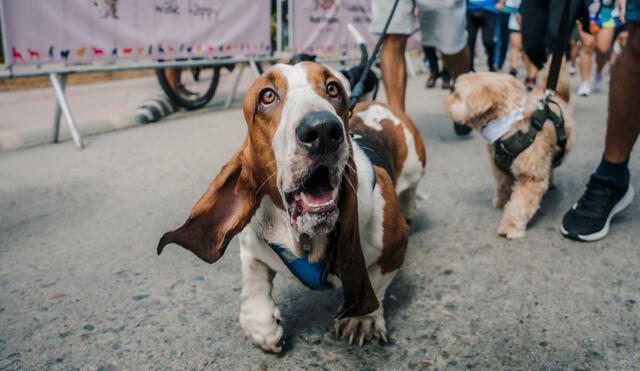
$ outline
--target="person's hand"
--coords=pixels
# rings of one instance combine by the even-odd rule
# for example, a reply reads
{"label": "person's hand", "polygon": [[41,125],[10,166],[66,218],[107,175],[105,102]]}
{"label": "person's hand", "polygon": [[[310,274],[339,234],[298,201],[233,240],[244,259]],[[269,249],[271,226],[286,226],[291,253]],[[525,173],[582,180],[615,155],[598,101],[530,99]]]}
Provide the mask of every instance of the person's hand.
{"label": "person's hand", "polygon": [[495,6],[498,11],[502,12],[504,10],[505,6],[505,2],[503,1],[498,1]]}
{"label": "person's hand", "polygon": [[618,2],[620,6],[620,19],[622,24],[626,23],[626,18],[625,20],[626,12],[626,0],[618,0]]}

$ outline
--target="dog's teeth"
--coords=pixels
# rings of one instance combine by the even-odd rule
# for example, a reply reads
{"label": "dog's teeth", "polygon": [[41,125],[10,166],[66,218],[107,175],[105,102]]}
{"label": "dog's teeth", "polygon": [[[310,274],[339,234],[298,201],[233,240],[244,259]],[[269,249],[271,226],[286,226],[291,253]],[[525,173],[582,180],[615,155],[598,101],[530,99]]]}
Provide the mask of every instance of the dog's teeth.
{"label": "dog's teeth", "polygon": [[310,206],[312,206],[312,205],[309,201],[305,193],[301,191],[300,196],[304,203]]}
{"label": "dog's teeth", "polygon": [[334,202],[334,198],[333,197],[328,201],[324,203],[319,204],[311,203],[308,199],[307,195],[303,192],[301,192],[300,195],[304,203],[308,206],[316,208],[326,206],[331,204]]}

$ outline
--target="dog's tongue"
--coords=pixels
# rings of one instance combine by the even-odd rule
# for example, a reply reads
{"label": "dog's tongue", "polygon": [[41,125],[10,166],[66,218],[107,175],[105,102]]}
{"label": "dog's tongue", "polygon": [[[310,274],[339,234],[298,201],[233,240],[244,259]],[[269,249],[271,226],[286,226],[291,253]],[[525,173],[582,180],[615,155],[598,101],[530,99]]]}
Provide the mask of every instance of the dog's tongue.
{"label": "dog's tongue", "polygon": [[[311,204],[317,205],[326,203],[332,200],[333,194],[333,190],[329,187],[321,185],[318,185],[305,189],[304,193],[304,198]],[[303,196],[300,195],[301,199]]]}

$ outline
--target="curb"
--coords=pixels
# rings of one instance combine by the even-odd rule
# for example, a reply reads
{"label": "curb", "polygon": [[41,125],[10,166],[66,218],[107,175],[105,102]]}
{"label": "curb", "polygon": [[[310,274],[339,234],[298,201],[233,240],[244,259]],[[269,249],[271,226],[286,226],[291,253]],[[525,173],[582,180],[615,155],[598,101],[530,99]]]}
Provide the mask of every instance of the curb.
{"label": "curb", "polygon": [[[77,124],[80,135],[84,138],[97,135],[155,123],[174,120],[199,115],[210,113],[224,109],[224,98],[215,99],[202,109],[193,111],[188,111],[181,109],[167,113],[154,122],[148,122],[148,123],[137,121],[137,117],[140,113],[140,108],[135,111],[125,115],[120,115],[108,116],[98,120],[79,122]],[[42,128],[31,130],[13,130],[0,132],[0,153],[24,149],[47,144],[54,144],[52,141],[52,133],[53,125],[46,128]],[[71,137],[66,125],[64,117],[61,117],[61,123],[59,139],[58,143],[70,141]],[[229,109],[238,109],[241,105],[243,96],[236,98]],[[145,100],[141,105],[145,104],[149,101]]]}

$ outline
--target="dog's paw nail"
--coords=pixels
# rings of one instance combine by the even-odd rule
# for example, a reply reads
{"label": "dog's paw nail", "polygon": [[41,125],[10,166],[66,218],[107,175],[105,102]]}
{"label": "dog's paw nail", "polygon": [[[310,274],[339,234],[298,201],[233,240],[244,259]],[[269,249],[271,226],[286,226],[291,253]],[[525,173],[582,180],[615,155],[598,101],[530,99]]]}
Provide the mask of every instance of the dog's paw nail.
{"label": "dog's paw nail", "polygon": [[386,334],[387,333],[383,331],[379,331],[379,335],[381,340],[385,343],[388,343],[388,339]]}

